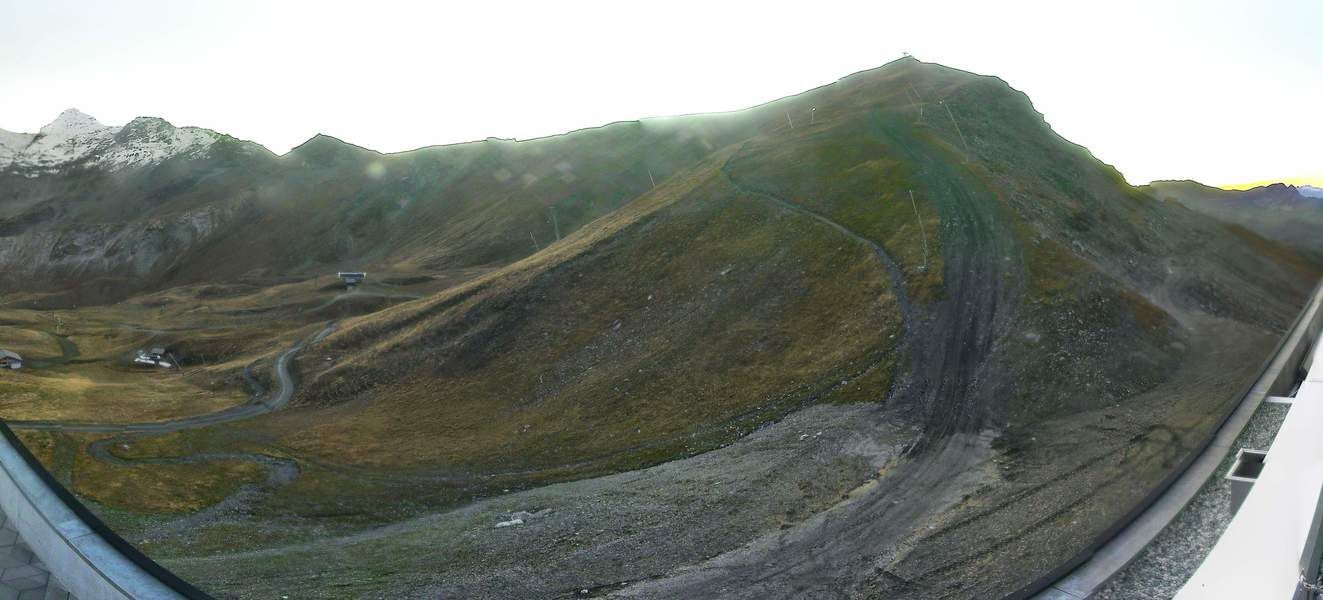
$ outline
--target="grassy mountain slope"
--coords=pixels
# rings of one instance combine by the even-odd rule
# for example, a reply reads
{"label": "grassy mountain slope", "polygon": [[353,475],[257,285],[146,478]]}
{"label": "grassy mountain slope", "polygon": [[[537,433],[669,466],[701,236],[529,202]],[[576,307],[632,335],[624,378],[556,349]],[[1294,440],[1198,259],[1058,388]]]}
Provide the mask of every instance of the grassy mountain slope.
{"label": "grassy mountain slope", "polygon": [[366,463],[425,464],[476,473],[549,467],[598,460],[620,465],[702,449],[735,439],[758,424],[816,399],[877,399],[886,388],[899,320],[886,274],[868,250],[840,240],[829,228],[783,214],[730,189],[711,162],[674,178],[632,204],[532,258],[428,300],[403,305],[345,323],[319,350],[342,358],[327,369],[311,373],[299,402],[332,406],[320,423],[286,439],[288,444],[344,460],[344,448]]}
{"label": "grassy mountain slope", "polygon": [[320,135],[279,158],[252,144],[225,138],[202,157],[176,157],[157,165],[111,172],[78,163],[55,175],[30,178],[19,172],[0,173],[0,259],[6,283],[22,283],[25,290],[63,292],[44,298],[46,305],[93,304],[182,283],[251,280],[266,284],[294,275],[312,275],[340,269],[431,270],[504,265],[530,254],[643,193],[653,185],[754,129],[753,121],[737,116],[726,118],[659,119],[620,123],[527,142],[491,140],[384,155]]}
{"label": "grassy mountain slope", "polygon": [[1317,264],[1323,264],[1323,237],[1318,234],[1323,228],[1323,201],[1304,195],[1294,186],[1276,184],[1244,190],[1224,190],[1189,181],[1157,181],[1141,188],[1159,198],[1174,200],[1191,209],[1211,216],[1230,225],[1242,227],[1260,236],[1286,244]]}
{"label": "grassy mountain slope", "polygon": [[[284,156],[254,159],[247,177],[215,169],[179,188],[241,199],[238,215],[145,268],[157,284],[300,279],[334,264],[433,276],[466,269],[432,294],[346,318],[298,360],[301,387],[290,408],[248,421],[183,432],[108,451],[122,459],[251,453],[296,462],[300,474],[220,516],[155,515],[121,496],[105,505],[123,527],[153,539],[150,549],[223,595],[263,597],[293,588],[323,595],[551,597],[630,583],[624,593],[645,597],[787,597],[846,592],[859,597],[978,597],[1006,595],[1081,549],[1143,496],[1226,410],[1320,273],[1294,250],[1127,185],[1118,172],[1055,134],[1025,96],[997,79],[906,59],[746,111],[620,124],[529,142],[490,141],[383,156],[323,136]],[[493,534],[490,503],[556,481],[543,525]],[[736,505],[715,486],[747,477],[764,446],[802,450],[807,459],[757,476],[761,502]],[[327,319],[306,280],[254,295],[302,294],[280,311],[286,341],[308,335]],[[636,543],[636,525],[604,526],[600,520],[638,510],[631,494],[652,494],[686,509],[648,514],[649,544]],[[6,241],[86,226],[31,217],[42,203],[22,201]],[[354,533],[354,529],[427,513],[406,535]],[[158,211],[212,206],[200,192],[161,195]],[[185,303],[221,307],[192,288]],[[149,463],[133,463],[135,477],[151,477]],[[648,467],[624,478],[589,477]],[[256,355],[229,358],[232,372]],[[114,479],[114,464],[94,476]]]}
{"label": "grassy mountain slope", "polygon": [[[1252,234],[1233,234],[1217,222],[1128,186],[1116,171],[1054,134],[1024,96],[995,79],[905,60],[752,112],[773,123],[747,139],[733,142],[650,193],[524,261],[433,297],[347,321],[317,349],[335,360],[308,366],[299,409],[259,427],[288,451],[375,468],[501,474],[497,486],[518,486],[643,465],[711,448],[812,402],[882,401],[892,420],[916,428],[907,455],[842,516],[804,529],[796,541],[754,553],[743,566],[647,584],[643,596],[700,596],[740,588],[752,597],[847,586],[860,596],[923,597],[1003,595],[1081,547],[1134,503],[1188,450],[1182,440],[1207,431],[1257,364],[1215,350],[1234,342],[1241,357],[1262,355],[1319,273],[1296,254]],[[581,572],[610,581],[640,577],[626,566],[588,563]],[[543,593],[541,574],[515,587],[516,593]],[[439,568],[462,568],[437,556]]]}

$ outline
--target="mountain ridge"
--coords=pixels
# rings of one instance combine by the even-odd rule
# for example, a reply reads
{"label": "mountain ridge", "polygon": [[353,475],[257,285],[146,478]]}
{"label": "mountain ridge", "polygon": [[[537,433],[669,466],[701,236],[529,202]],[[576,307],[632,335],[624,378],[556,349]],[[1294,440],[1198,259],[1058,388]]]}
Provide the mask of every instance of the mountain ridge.
{"label": "mountain ridge", "polygon": [[1323,237],[1317,233],[1323,228],[1323,202],[1304,193],[1301,186],[1278,183],[1242,190],[1227,190],[1188,181],[1155,181],[1141,188],[1162,199],[1172,199],[1192,209],[1209,215],[1224,222],[1245,227],[1267,238],[1283,242],[1317,261],[1323,261]]}
{"label": "mountain ridge", "polygon": [[[937,63],[924,63],[911,56],[904,56],[879,66],[860,70],[839,78],[834,81],[799,92],[742,108],[719,111],[705,111],[619,120],[599,125],[581,127],[562,132],[527,138],[503,138],[497,137],[431,144],[409,149],[390,151],[382,151],[348,141],[343,138],[322,132],[316,133],[284,153],[276,154],[259,142],[240,140],[261,147],[274,156],[283,157],[298,148],[320,138],[325,138],[383,156],[401,155],[426,150],[485,143],[502,143],[507,142],[520,143],[544,141],[624,125],[638,125],[684,119],[728,116],[759,109],[801,97],[806,97],[822,90],[860,78],[895,65],[911,63],[933,65]],[[940,66],[945,69],[975,77],[986,78],[1010,87],[1008,83],[996,76],[979,74],[950,67]],[[104,128],[94,117],[71,107],[60,114],[76,113]],[[0,128],[0,139],[5,135],[32,136],[37,134],[11,132]],[[196,129],[218,133],[214,130],[198,126],[186,126],[179,129]],[[134,119],[166,120],[159,117],[141,116]],[[58,117],[44,128],[61,121]]]}
{"label": "mountain ridge", "polygon": [[[282,157],[216,144],[213,151],[137,170],[74,169],[33,178],[0,174],[0,273],[13,288],[6,305],[65,309],[120,333],[150,326],[184,351],[198,386],[245,381],[292,341],[337,323],[291,364],[301,383],[288,408],[246,421],[108,448],[139,474],[155,474],[154,457],[259,455],[296,461],[301,472],[236,510],[212,511],[195,527],[165,527],[183,517],[144,510],[145,496],[90,488],[85,470],[71,476],[186,578],[214,584],[218,595],[268,597],[294,586],[328,596],[552,597],[614,581],[643,597],[855,596],[925,598],[1005,597],[1079,553],[1138,502],[1225,412],[1319,275],[1319,265],[1271,238],[1127,184],[1118,170],[1056,133],[1027,96],[999,79],[905,58],[796,95],[735,112],[622,122],[529,141],[486,140],[385,155],[321,135]],[[321,544],[306,541],[425,514],[405,535]],[[369,282],[350,292],[333,277],[336,270],[367,270]],[[121,482],[125,466],[89,461],[75,466]],[[522,509],[540,516],[525,527],[492,529]]]}
{"label": "mountain ridge", "polygon": [[137,117],[122,126],[104,126],[91,116],[72,108],[64,111],[35,134],[0,131],[0,170],[18,171],[28,178],[54,173],[75,164],[90,162],[97,166],[113,170],[150,166],[177,156],[197,156],[206,152],[212,144],[226,137],[212,130],[195,127],[176,127],[159,117]]}

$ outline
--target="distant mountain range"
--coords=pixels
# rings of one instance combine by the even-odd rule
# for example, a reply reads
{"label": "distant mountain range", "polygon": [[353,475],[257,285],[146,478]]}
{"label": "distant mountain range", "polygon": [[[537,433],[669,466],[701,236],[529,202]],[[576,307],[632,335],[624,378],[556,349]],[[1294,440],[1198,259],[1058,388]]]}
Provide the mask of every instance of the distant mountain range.
{"label": "distant mountain range", "polygon": [[[222,450],[296,458],[310,470],[334,463],[334,485],[282,488],[281,499],[304,493],[310,502],[253,502],[251,510],[289,510],[273,520],[208,531],[216,540],[175,553],[181,575],[215,584],[218,597],[271,597],[295,588],[312,596],[409,597],[409,585],[428,580],[432,597],[552,597],[614,591],[615,581],[651,585],[667,574],[683,574],[662,597],[833,597],[931,598],[1006,597],[1079,555],[1156,487],[1218,422],[1298,309],[1320,269],[1274,237],[1308,248],[1293,230],[1226,223],[1244,213],[1302,214],[1299,191],[1273,188],[1256,195],[1207,193],[1194,183],[1131,187],[1117,170],[1055,133],[1027,96],[998,79],[907,58],[743,111],[623,122],[530,141],[489,140],[386,155],[319,135],[281,157],[233,137],[144,117],[117,129],[70,110],[36,134],[0,133],[0,289],[6,306],[62,309],[120,302],[140,308],[171,302],[245,323],[253,312],[223,312],[230,288],[253,291],[279,309],[281,288],[297,283],[332,300],[339,288],[316,280],[343,269],[456,283],[386,308],[365,304],[308,347],[290,408],[243,425],[242,445]],[[363,487],[364,516],[407,506],[414,485],[456,486],[469,498],[663,465],[685,478],[682,509],[669,518],[639,478],[606,495],[648,510],[633,518],[596,501],[547,500],[552,516],[588,510],[593,519],[571,529],[447,530],[436,545],[414,535],[432,525],[371,539],[372,551],[349,558],[358,545],[315,544],[277,560],[217,554],[226,543],[279,544],[290,527],[317,527],[301,543],[340,529],[319,527],[331,515],[354,515],[348,482]],[[713,476],[687,476],[695,462],[746,441],[770,448],[805,443],[866,426],[804,462],[861,469],[865,477],[787,479],[775,468],[751,480],[749,462],[712,463]],[[518,546],[514,563],[499,563],[474,548],[503,539]],[[757,515],[719,492],[754,489]],[[743,547],[754,553],[719,568],[697,568]],[[326,566],[372,569],[371,575],[326,577]],[[832,420],[843,406],[867,409],[866,417]],[[251,359],[229,365],[235,381]],[[764,502],[767,489],[792,500]],[[777,427],[791,437],[758,437]]]}
{"label": "distant mountain range", "polygon": [[14,171],[31,178],[43,173],[52,173],[74,164],[95,165],[111,170],[148,166],[162,162],[176,156],[203,156],[212,144],[224,137],[212,131],[193,127],[177,128],[162,119],[151,117],[140,117],[121,127],[103,126],[94,118],[75,109],[68,109],[35,134],[10,132],[0,129],[0,171]]}
{"label": "distant mountain range", "polygon": [[158,118],[139,118],[122,127],[108,127],[73,109],[35,134],[3,132],[0,141],[0,284],[20,282],[26,291],[55,293],[48,302],[84,304],[114,299],[162,285],[243,277],[283,277],[346,268],[398,264],[416,268],[450,269],[507,263],[528,255],[623,204],[720,147],[752,134],[759,126],[740,118],[657,119],[620,123],[527,142],[490,140],[384,155],[321,134],[279,157],[259,145],[199,128],[177,128]]}
{"label": "distant mountain range", "polygon": [[1243,190],[1226,190],[1188,181],[1157,181],[1142,187],[1159,198],[1175,200],[1187,207],[1223,221],[1240,225],[1268,238],[1284,242],[1323,264],[1323,197],[1323,189],[1309,186],[1294,186],[1280,183]]}
{"label": "distant mountain range", "polygon": [[1301,186],[1296,186],[1299,193],[1305,196],[1315,198],[1323,198],[1323,188],[1307,185],[1299,185]]}

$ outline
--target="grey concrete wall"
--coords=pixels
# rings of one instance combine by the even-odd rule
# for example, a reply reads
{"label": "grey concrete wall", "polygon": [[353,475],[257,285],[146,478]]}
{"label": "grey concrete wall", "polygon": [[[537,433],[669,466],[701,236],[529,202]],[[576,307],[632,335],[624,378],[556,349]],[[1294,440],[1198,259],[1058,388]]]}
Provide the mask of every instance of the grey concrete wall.
{"label": "grey concrete wall", "polygon": [[0,435],[0,506],[22,538],[47,567],[63,587],[82,600],[175,600],[183,597],[132,562],[85,524],[24,459],[6,437]]}
{"label": "grey concrete wall", "polygon": [[1079,600],[1087,598],[1133,560],[1189,502],[1230,452],[1232,443],[1262,402],[1270,395],[1284,395],[1293,384],[1299,366],[1312,344],[1320,339],[1320,327],[1323,323],[1323,282],[1314,290],[1295,323],[1237,407],[1189,463],[1152,502],[1104,543],[1093,549],[1069,571],[1036,591],[1025,591],[1012,597],[1027,597],[1033,600]]}

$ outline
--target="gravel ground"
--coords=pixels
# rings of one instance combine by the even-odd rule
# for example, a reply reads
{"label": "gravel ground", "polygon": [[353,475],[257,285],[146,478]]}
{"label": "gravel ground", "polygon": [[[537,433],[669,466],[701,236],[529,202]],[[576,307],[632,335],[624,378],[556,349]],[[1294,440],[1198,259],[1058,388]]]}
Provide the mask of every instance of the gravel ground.
{"label": "gravel ground", "polygon": [[636,581],[654,578],[711,558],[769,535],[777,536],[866,494],[898,460],[899,451],[912,442],[917,430],[892,426],[884,406],[877,404],[809,407],[718,450],[640,470],[509,493],[445,512],[337,538],[266,550],[184,558],[157,557],[169,568],[189,580],[204,582],[218,598],[471,598],[475,599],[570,598],[604,594]]}
{"label": "gravel ground", "polygon": [[[1172,598],[1202,562],[1231,520],[1231,490],[1224,476],[1235,459],[1235,452],[1229,452],[1215,472],[1186,507],[1133,562],[1119,573],[1092,597],[1101,600],[1155,600]],[[1264,402],[1259,408],[1233,444],[1232,448],[1268,449],[1289,410],[1289,405]]]}

